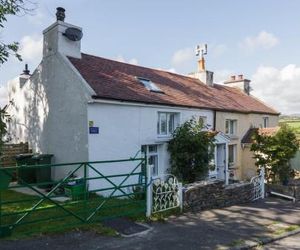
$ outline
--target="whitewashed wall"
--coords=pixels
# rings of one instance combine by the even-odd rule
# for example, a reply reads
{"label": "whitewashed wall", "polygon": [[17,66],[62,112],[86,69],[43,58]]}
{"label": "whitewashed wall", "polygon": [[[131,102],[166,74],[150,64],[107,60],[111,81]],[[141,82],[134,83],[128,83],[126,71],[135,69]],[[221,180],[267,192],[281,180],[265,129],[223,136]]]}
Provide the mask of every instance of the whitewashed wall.
{"label": "whitewashed wall", "polygon": [[[93,122],[95,127],[99,127],[99,134],[89,134],[88,138],[89,142],[89,160],[92,161],[126,158],[133,156],[141,149],[141,145],[157,144],[161,144],[159,159],[159,174],[164,174],[169,166],[169,155],[167,151],[167,141],[170,139],[160,138],[157,134],[157,126],[158,112],[176,112],[180,113],[180,124],[193,117],[206,116],[208,124],[213,125],[213,111],[181,108],[173,108],[145,105],[124,105],[100,103],[93,103],[88,105],[88,120]],[[134,167],[132,164],[112,164],[108,165],[103,165],[99,168],[105,174],[117,174],[127,172]],[[95,182],[90,182],[90,188],[94,189],[99,185]],[[94,172],[90,171],[91,176],[98,175]]]}

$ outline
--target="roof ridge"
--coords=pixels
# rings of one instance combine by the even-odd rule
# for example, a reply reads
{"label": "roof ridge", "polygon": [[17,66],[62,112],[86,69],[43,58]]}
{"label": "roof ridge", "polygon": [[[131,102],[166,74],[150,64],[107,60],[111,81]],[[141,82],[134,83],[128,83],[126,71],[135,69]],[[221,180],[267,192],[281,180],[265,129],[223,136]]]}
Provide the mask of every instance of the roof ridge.
{"label": "roof ridge", "polygon": [[134,67],[142,68],[144,69],[158,71],[166,73],[172,75],[179,76],[185,78],[194,80],[198,82],[199,83],[203,84],[204,86],[208,87],[207,85],[198,79],[196,78],[190,77],[190,76],[172,72],[161,69],[154,68],[138,65],[133,64],[126,62],[120,62],[120,61],[108,58],[106,58],[99,56],[89,54],[85,53],[80,53],[87,56],[89,56],[106,60],[111,61],[116,63],[125,64]]}

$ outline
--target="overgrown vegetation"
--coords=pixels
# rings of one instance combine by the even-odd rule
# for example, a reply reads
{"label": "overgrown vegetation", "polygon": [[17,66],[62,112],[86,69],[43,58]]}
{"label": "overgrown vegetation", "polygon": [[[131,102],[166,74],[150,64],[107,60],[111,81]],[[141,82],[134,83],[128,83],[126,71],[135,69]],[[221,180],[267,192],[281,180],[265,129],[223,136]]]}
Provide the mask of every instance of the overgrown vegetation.
{"label": "overgrown vegetation", "polygon": [[268,182],[276,182],[280,181],[284,183],[291,177],[293,176],[293,171],[290,165],[290,159],[294,157],[299,147],[299,143],[293,130],[286,125],[282,125],[278,132],[273,136],[265,135],[261,135],[257,132],[254,136],[254,142],[250,150],[254,152],[254,156],[256,159],[256,165],[259,167],[265,167],[266,173],[266,178]]}
{"label": "overgrown vegetation", "polygon": [[[0,28],[2,29],[4,28],[4,24],[7,20],[7,17],[11,15],[23,15],[29,13],[34,9],[35,5],[32,1],[22,0],[0,0]],[[0,65],[6,62],[11,55],[15,56],[18,60],[22,61],[20,53],[19,55],[18,53],[19,47],[19,43],[17,42],[6,43],[0,40]]]}
{"label": "overgrown vegetation", "polygon": [[214,134],[210,132],[203,130],[203,123],[193,118],[183,124],[174,131],[172,140],[169,142],[168,149],[170,153],[170,157],[171,173],[175,175],[180,180],[186,183],[191,183],[195,181],[200,180],[206,177],[210,169],[215,168],[211,164],[212,160],[214,157]]}

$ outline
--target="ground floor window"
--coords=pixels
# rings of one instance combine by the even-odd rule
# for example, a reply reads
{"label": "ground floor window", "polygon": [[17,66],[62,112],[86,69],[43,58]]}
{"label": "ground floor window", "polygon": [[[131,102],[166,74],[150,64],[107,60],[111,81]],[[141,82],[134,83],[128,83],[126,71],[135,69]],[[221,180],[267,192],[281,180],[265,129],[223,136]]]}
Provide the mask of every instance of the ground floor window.
{"label": "ground floor window", "polygon": [[237,152],[236,154],[237,145],[235,144],[233,145],[229,145],[228,148],[228,158],[229,166],[233,166],[236,162],[236,156]]}
{"label": "ground floor window", "polygon": [[156,176],[157,174],[158,176],[159,166],[159,145],[155,144],[151,144],[153,145],[143,145],[142,148],[142,152],[147,154],[147,158],[148,162],[146,162],[150,165],[153,165],[153,169],[152,175]]}

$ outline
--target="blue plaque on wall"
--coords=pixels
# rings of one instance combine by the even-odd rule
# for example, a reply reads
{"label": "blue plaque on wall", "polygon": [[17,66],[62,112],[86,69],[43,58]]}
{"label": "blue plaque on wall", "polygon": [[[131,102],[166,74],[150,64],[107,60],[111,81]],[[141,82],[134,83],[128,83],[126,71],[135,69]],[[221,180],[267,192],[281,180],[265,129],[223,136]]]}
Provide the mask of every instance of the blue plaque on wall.
{"label": "blue plaque on wall", "polygon": [[89,127],[89,133],[92,134],[99,134],[99,127]]}

